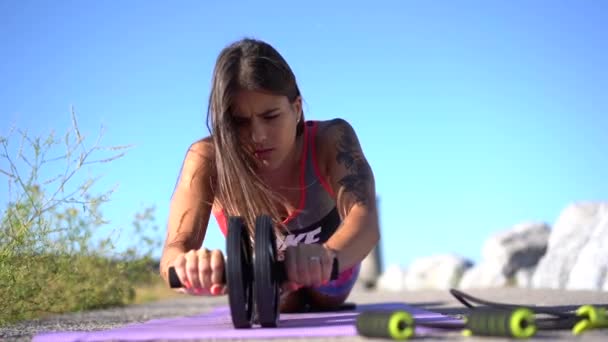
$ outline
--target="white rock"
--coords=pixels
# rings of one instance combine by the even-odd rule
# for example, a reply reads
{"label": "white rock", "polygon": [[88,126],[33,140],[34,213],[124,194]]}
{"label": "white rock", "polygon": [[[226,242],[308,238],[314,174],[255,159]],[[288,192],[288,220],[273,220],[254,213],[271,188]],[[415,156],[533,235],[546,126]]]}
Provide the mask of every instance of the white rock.
{"label": "white rock", "polygon": [[[515,225],[509,229],[499,232],[490,237],[484,244],[482,251],[482,257],[484,261],[489,263],[500,271],[507,278],[512,278],[518,269],[533,267],[539,262],[539,260],[546,252],[548,241],[550,234],[550,228],[546,223],[540,222],[528,222]],[[491,268],[487,270],[494,272]]]}
{"label": "white rock", "polygon": [[457,286],[465,270],[471,266],[470,261],[458,256],[449,254],[445,254],[416,259],[408,268],[405,278],[405,288],[408,290],[433,289],[448,289]]}
{"label": "white rock", "polygon": [[482,288],[501,287],[507,285],[507,280],[502,271],[502,265],[498,265],[492,262],[483,261],[464,272],[463,276],[457,288],[464,289]]}
{"label": "white rock", "polygon": [[572,290],[601,290],[604,284],[608,265],[608,213],[603,213],[598,219],[598,223],[591,233],[586,243],[579,253],[570,273],[565,288]]}
{"label": "white rock", "polygon": [[520,288],[531,288],[532,286],[532,279],[534,274],[535,268],[536,267],[530,267],[528,268],[523,268],[518,270],[515,275],[515,283],[514,285]]}
{"label": "white rock", "polygon": [[[596,229],[605,221],[608,214],[608,203],[580,202],[566,207],[559,216],[554,226],[549,238],[547,253],[540,260],[532,279],[532,287],[540,288],[565,289],[569,282],[570,274],[577,263],[579,255],[588,244]],[[593,253],[583,252],[583,259],[579,264],[588,261]],[[572,286],[585,287],[577,280],[573,280]],[[597,247],[593,247],[593,241],[590,248],[597,250]],[[586,273],[582,271],[577,272],[581,275]]]}
{"label": "white rock", "polygon": [[510,228],[496,233],[486,240],[482,248],[482,258],[481,262],[465,272],[459,285],[460,289],[502,287],[518,285],[517,276],[519,270],[533,268],[545,253],[550,232],[550,227],[544,222],[527,222],[518,224]]}
{"label": "white rock", "polygon": [[399,291],[404,290],[404,285],[405,271],[400,265],[392,264],[387,267],[385,272],[379,277],[376,286],[377,290],[392,291]]}

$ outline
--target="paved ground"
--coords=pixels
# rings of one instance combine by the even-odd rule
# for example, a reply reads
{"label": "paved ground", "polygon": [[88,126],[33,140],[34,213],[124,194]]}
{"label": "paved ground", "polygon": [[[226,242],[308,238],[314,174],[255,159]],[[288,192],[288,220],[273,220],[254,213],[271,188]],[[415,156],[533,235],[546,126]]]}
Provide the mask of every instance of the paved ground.
{"label": "paved ground", "polygon": [[[107,329],[135,322],[144,322],[150,319],[195,314],[199,314],[219,305],[224,305],[228,302],[226,297],[215,298],[193,297],[184,298],[124,308],[58,316],[50,319],[22,323],[8,328],[0,329],[0,338],[4,340],[29,341],[35,333],[52,330],[92,330]],[[552,306],[562,308],[574,308],[583,304],[591,304],[608,306],[608,292],[565,291],[551,290],[495,289],[465,291],[472,295],[493,301],[532,305]],[[466,313],[466,308],[446,291],[379,292],[373,291],[357,291],[348,300],[352,302],[359,303],[394,302],[398,301],[450,315]],[[608,341],[608,329],[591,331],[575,338],[569,331],[539,332],[531,341],[564,341],[568,340],[581,341]],[[471,342],[484,341],[502,341],[508,339],[496,338],[463,337],[457,333],[416,339],[427,341],[467,341]],[[381,341],[376,339],[367,339],[362,337],[346,338],[328,338],[306,339],[310,341]],[[285,341],[302,341],[303,339],[292,339]]]}

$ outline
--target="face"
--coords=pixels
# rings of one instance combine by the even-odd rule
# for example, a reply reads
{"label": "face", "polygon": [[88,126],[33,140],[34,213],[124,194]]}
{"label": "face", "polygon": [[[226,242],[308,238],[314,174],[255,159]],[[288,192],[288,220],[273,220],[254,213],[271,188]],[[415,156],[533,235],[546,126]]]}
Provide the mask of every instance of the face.
{"label": "face", "polygon": [[275,170],[283,164],[294,151],[297,124],[301,116],[301,99],[299,98],[291,104],[287,97],[258,91],[241,91],[235,96],[233,116],[239,133],[240,140],[255,156],[264,170]]}

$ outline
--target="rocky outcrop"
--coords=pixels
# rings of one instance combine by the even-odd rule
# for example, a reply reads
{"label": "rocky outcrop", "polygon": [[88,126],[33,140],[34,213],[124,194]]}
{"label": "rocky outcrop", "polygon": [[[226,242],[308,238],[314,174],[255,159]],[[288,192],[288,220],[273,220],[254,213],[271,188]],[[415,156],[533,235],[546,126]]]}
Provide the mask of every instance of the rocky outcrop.
{"label": "rocky outcrop", "polygon": [[394,264],[390,264],[386,269],[386,271],[381,274],[376,284],[376,288],[381,290],[388,291],[399,291],[405,289],[405,278],[406,270],[400,265]]}
{"label": "rocky outcrop", "polygon": [[453,254],[445,254],[422,258],[415,260],[407,269],[395,264],[388,266],[386,272],[382,273],[377,282],[377,288],[387,291],[414,290],[425,289],[440,289],[445,290],[457,286],[462,274],[473,264],[468,260]]}
{"label": "rocky outcrop", "polygon": [[501,231],[489,238],[485,243],[482,249],[482,261],[465,273],[458,286],[464,288],[506,286],[518,283],[518,278],[524,277],[520,281],[525,281],[525,274],[517,274],[528,271],[536,265],[541,257],[545,254],[550,231],[550,227],[545,223],[540,222],[521,223],[507,230]]}
{"label": "rocky outcrop", "polygon": [[608,203],[594,203],[589,202],[575,204],[565,209],[559,217],[554,226],[549,241],[549,247],[547,252],[540,261],[532,279],[532,287],[539,288],[569,289],[576,290],[580,289],[593,290],[604,289],[605,278],[608,265]]}
{"label": "rocky outcrop", "polygon": [[417,259],[410,266],[408,270],[404,275],[404,279],[403,283],[406,290],[431,289],[449,289],[457,286],[464,272],[473,264],[468,260],[459,256],[450,254],[446,254]]}
{"label": "rocky outcrop", "polygon": [[597,290],[608,291],[608,203],[594,202],[579,202],[567,206],[558,217],[553,227],[543,222],[526,222],[517,224],[493,235],[482,245],[482,258],[478,264],[474,264],[462,257],[455,255],[426,256],[416,260],[406,267],[392,265],[378,279],[377,288],[386,290],[427,289],[498,287],[512,286],[530,288],[542,288],[580,290]]}

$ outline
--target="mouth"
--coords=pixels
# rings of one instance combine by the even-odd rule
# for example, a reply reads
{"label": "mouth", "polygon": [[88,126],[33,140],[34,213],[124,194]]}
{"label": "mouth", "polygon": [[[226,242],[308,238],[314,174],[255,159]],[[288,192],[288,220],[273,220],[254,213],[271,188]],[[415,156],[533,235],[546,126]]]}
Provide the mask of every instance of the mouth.
{"label": "mouth", "polygon": [[274,149],[273,148],[269,148],[267,149],[258,149],[254,151],[254,154],[258,157],[264,157],[270,154]]}

